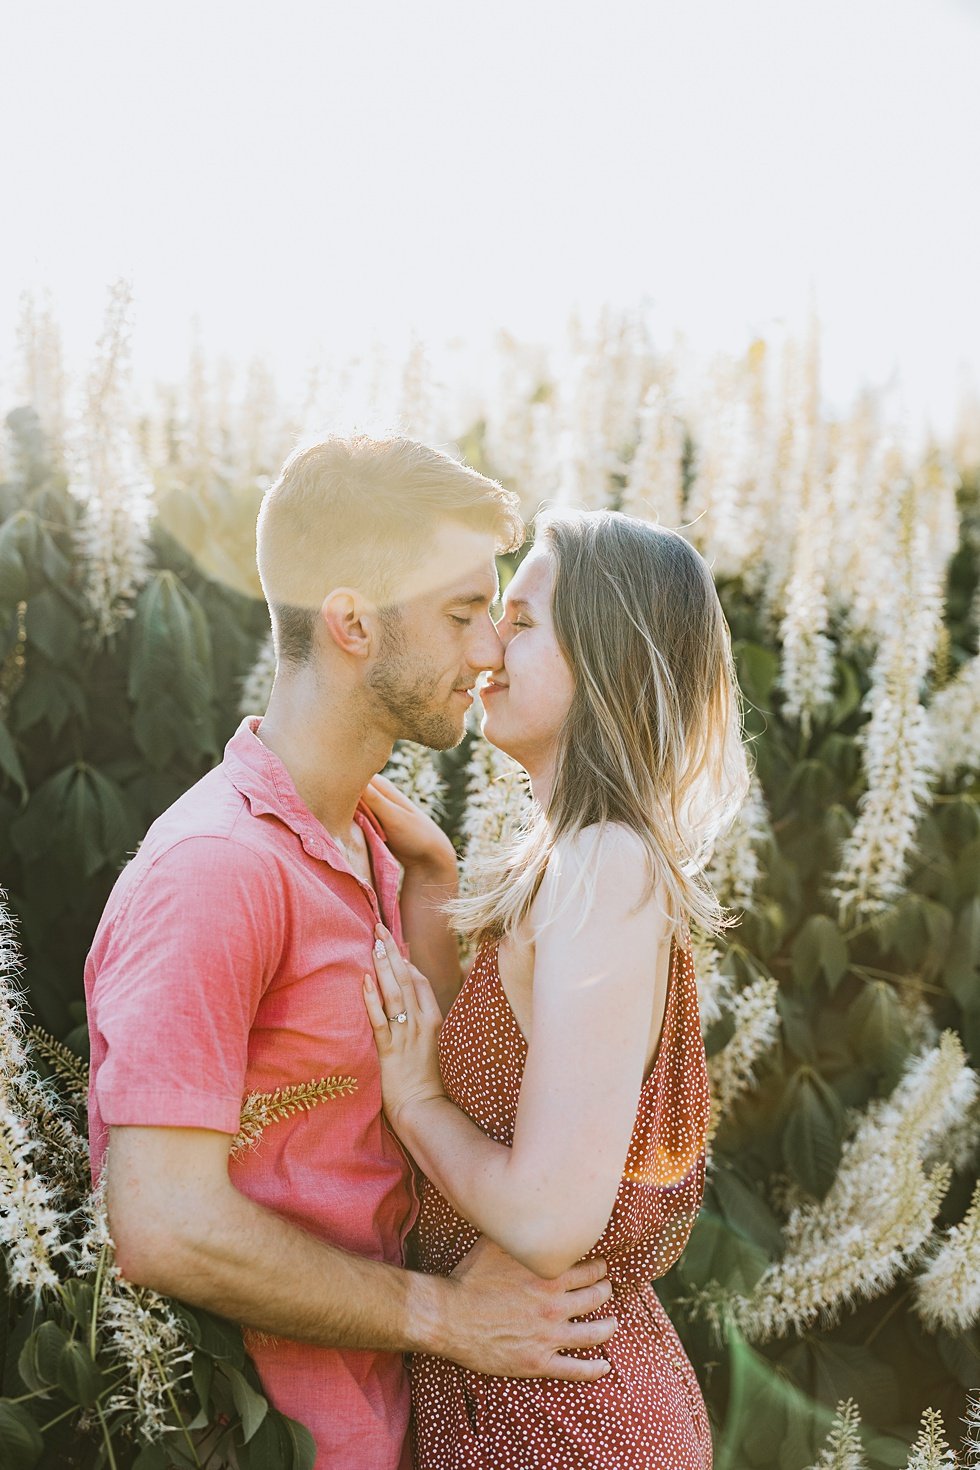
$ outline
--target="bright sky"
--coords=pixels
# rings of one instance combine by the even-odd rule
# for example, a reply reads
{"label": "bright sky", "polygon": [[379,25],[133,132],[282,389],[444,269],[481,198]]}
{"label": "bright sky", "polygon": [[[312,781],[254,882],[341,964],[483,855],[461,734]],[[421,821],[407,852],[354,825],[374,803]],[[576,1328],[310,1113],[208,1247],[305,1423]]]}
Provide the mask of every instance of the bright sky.
{"label": "bright sky", "polygon": [[753,333],[804,322],[811,291],[824,328],[824,386],[831,404],[845,404],[861,381],[883,382],[899,369],[906,409],[943,429],[952,416],[964,370],[980,383],[980,125],[975,102],[980,63],[980,0],[412,0],[169,0],[168,5],[34,0],[5,7],[0,132],[4,138],[0,361],[9,357],[21,290],[49,287],[71,360],[83,361],[98,335],[108,282],[129,272],[136,288],[136,361],[140,382],[184,375],[195,315],[206,350],[242,361],[261,353],[291,393],[317,354],[348,356],[379,339],[400,350],[412,329],[426,342],[487,342],[501,325],[522,338],[559,337],[572,307],[645,304],[660,346],[680,331],[695,350],[742,350]]}

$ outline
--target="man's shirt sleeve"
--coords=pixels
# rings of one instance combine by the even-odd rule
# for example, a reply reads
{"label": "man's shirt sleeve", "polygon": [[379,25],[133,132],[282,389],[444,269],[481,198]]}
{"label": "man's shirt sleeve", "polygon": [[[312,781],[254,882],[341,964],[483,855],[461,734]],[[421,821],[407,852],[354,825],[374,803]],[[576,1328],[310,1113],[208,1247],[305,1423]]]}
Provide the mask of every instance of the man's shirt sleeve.
{"label": "man's shirt sleeve", "polygon": [[260,1001],[279,963],[285,928],[284,894],[274,864],[240,843],[221,837],[193,836],[176,843],[153,863],[134,885],[112,923],[98,959],[89,1021],[100,1033],[106,1051],[93,1082],[104,1123],[114,1125],[194,1126],[232,1133],[238,1132],[248,1056],[249,1033]]}

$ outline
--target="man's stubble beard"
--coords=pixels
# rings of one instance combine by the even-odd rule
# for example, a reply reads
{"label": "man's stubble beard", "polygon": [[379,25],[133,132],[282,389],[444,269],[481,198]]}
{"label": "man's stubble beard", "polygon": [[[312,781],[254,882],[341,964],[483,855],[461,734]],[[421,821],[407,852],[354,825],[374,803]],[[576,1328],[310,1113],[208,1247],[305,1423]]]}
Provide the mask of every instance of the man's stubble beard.
{"label": "man's stubble beard", "polygon": [[383,640],[377,661],[367,676],[367,686],[397,729],[396,740],[410,740],[436,750],[450,749],[460,744],[466,728],[457,724],[445,709],[431,709],[430,704],[437,678],[421,657],[409,655],[399,616],[386,609],[382,614]]}

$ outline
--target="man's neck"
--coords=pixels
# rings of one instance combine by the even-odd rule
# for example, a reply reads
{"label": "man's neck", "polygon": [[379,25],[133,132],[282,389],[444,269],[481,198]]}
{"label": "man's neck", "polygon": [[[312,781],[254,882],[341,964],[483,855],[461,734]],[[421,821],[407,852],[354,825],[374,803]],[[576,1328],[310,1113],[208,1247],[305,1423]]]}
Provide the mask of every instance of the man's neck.
{"label": "man's neck", "polygon": [[331,835],[344,840],[349,831],[359,797],[372,776],[383,768],[390,756],[394,741],[387,733],[365,725],[346,704],[327,700],[308,678],[298,676],[285,681],[278,678],[266,713],[256,733],[261,741],[283,762],[303,803]]}

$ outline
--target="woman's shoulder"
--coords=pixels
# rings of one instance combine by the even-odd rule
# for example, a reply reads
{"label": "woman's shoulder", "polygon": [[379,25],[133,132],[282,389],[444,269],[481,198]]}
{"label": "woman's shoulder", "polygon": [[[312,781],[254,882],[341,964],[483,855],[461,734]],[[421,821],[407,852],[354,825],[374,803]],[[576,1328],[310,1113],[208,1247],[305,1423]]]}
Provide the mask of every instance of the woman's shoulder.
{"label": "woman's shoulder", "polygon": [[570,903],[582,922],[589,914],[623,917],[641,912],[652,905],[654,911],[663,907],[663,888],[652,865],[649,849],[638,833],[620,823],[607,823],[601,827],[596,824],[562,836],[556,843],[539,893],[538,914],[554,917],[557,912],[566,913]]}
{"label": "woman's shoulder", "polygon": [[640,833],[620,822],[608,822],[604,824],[593,824],[562,835],[556,841],[553,854],[556,871],[601,864],[604,870],[619,869],[631,874],[638,866],[644,871],[649,867],[650,849]]}

